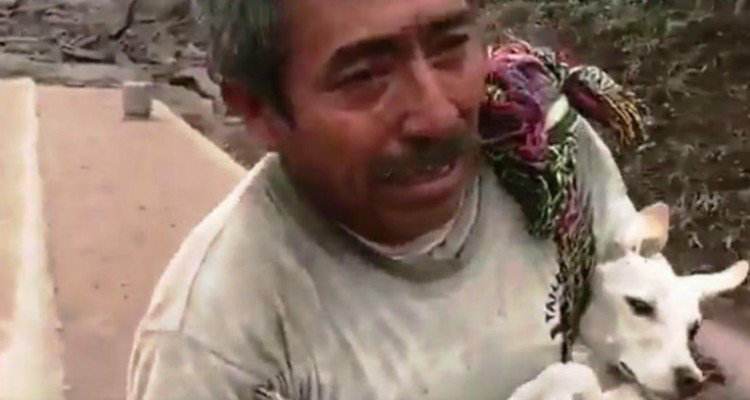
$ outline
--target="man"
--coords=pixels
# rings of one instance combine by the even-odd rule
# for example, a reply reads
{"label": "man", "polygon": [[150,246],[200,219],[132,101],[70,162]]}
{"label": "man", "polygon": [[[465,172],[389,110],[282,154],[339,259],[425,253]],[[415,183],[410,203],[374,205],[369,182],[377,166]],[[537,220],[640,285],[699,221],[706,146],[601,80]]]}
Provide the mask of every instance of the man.
{"label": "man", "polygon": [[[172,261],[157,288],[149,310],[137,332],[128,381],[128,399],[502,399],[560,357],[561,338],[550,334],[554,322],[545,318],[547,302],[558,268],[555,243],[530,236],[522,209],[501,186],[472,144],[478,139],[479,107],[484,95],[488,60],[477,19],[478,5],[471,0],[215,0],[206,9],[216,38],[213,57],[221,74],[225,99],[245,117],[249,133],[260,135],[271,150],[216,210],[194,229]],[[634,212],[609,153],[582,118],[575,125],[581,137],[580,167],[590,171],[597,242],[606,245],[621,224],[607,216],[610,205]],[[551,128],[559,118],[552,113],[548,118]]]}

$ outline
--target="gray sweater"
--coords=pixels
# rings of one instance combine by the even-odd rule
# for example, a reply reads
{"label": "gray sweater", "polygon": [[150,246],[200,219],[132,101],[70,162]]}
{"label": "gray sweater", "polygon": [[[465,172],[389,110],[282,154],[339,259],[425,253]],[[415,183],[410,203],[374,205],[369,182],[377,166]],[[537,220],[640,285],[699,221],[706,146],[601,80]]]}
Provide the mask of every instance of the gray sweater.
{"label": "gray sweater", "polygon": [[[295,191],[275,154],[269,154],[250,171],[234,191],[189,234],[157,286],[149,310],[139,326],[129,367],[128,400],[209,399],[367,400],[436,399],[498,400],[507,398],[511,392],[560,357],[560,340],[549,335],[555,321],[545,321],[545,306],[557,269],[554,243],[529,237],[520,208],[501,188],[487,167],[479,174],[477,215],[463,243],[451,257],[398,260],[381,255],[334,224],[320,218]],[[579,119],[574,128],[579,136],[579,178],[592,188],[598,248],[604,248],[635,213],[610,153],[585,120]]]}

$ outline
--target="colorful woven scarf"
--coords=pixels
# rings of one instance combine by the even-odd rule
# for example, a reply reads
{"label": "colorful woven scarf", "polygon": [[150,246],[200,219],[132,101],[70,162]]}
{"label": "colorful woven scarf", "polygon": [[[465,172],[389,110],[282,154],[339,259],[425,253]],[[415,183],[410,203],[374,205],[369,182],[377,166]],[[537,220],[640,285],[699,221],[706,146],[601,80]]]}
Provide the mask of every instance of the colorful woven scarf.
{"label": "colorful woven scarf", "polygon": [[[626,91],[599,68],[592,66],[571,67],[555,53],[547,49],[534,47],[520,40],[514,40],[510,43],[489,48],[490,72],[486,82],[486,97],[481,109],[480,126],[484,152],[502,186],[520,205],[527,220],[530,234],[539,239],[553,239],[557,246],[559,269],[550,291],[544,318],[552,323],[551,336],[562,335],[562,359],[567,361],[578,330],[578,323],[588,301],[590,276],[596,260],[592,215],[588,202],[587,190],[578,184],[576,163],[577,139],[573,129],[580,115],[616,132],[622,145],[633,144],[645,135],[638,102],[634,95]],[[546,126],[550,112],[556,102],[565,100],[572,105],[554,126]]]}

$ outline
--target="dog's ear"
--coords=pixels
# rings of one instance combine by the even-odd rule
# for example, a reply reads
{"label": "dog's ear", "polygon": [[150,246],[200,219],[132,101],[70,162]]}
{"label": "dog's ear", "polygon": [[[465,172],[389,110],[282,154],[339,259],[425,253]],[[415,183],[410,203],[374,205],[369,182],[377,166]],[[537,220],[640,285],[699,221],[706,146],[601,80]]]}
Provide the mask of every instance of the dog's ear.
{"label": "dog's ear", "polygon": [[639,252],[643,257],[649,257],[661,252],[664,248],[668,240],[670,223],[670,211],[668,206],[662,202],[658,202],[642,209],[639,213],[641,220],[641,226]]}
{"label": "dog's ear", "polygon": [[736,288],[740,285],[747,279],[750,266],[747,261],[743,260],[737,262],[728,268],[722,271],[708,274],[698,274],[687,276],[681,278],[693,293],[696,293],[700,299],[706,299]]}
{"label": "dog's ear", "polygon": [[648,257],[652,256],[662,251],[665,246],[668,239],[669,223],[669,209],[666,204],[659,202],[644,208],[640,211],[630,224],[620,231],[606,250],[605,255],[605,259],[610,260],[621,258],[630,253],[640,254],[641,256]]}

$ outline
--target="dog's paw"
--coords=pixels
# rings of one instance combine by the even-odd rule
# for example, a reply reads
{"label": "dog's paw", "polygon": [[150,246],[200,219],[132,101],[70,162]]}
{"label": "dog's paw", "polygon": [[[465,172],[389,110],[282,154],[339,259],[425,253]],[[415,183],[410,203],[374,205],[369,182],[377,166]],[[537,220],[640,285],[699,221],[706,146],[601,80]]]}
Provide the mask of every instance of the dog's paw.
{"label": "dog's paw", "polygon": [[544,369],[537,377],[518,388],[508,400],[551,400],[574,399],[576,395],[580,395],[584,398],[594,398],[593,395],[601,395],[601,389],[597,377],[591,368],[582,364],[572,362],[568,363],[555,363]]}
{"label": "dog's paw", "polygon": [[553,386],[571,392],[571,394],[581,393],[593,387],[599,388],[599,384],[596,376],[593,370],[589,367],[578,363],[571,362],[567,363],[556,363],[547,368],[542,374],[547,381]]}

